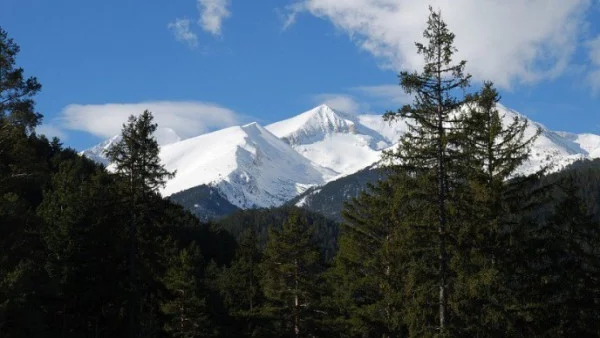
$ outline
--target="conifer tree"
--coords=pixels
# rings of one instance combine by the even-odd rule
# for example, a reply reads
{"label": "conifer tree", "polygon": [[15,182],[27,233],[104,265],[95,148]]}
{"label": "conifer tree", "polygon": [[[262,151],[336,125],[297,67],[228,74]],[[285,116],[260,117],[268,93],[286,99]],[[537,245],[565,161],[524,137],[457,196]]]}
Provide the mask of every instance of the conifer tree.
{"label": "conifer tree", "polygon": [[308,336],[311,331],[311,322],[314,316],[315,307],[314,286],[317,275],[320,271],[318,250],[312,242],[313,227],[308,224],[302,219],[297,211],[293,211],[280,230],[271,229],[261,265],[262,275],[261,282],[266,299],[263,309],[263,313],[273,319],[275,326],[275,336]]}
{"label": "conifer tree", "polygon": [[38,152],[38,140],[32,133],[41,120],[41,114],[35,112],[33,97],[42,88],[35,77],[26,78],[23,69],[16,66],[16,58],[19,52],[19,47],[0,26],[0,245],[2,252],[0,259],[0,336],[35,336],[45,327],[42,323],[43,310],[38,302],[35,289],[43,275],[43,268],[37,263],[44,258],[41,249],[39,231],[40,223],[33,213],[48,164],[42,161]]}
{"label": "conifer tree", "polygon": [[[423,283],[436,283],[436,310],[433,309],[433,285],[422,290],[430,290],[431,294],[423,298],[421,304],[415,304],[414,311],[424,311],[412,325],[412,334],[420,335],[431,334],[433,328],[442,336],[448,333],[447,327],[451,319],[448,305],[450,294],[453,288],[453,277],[448,265],[452,259],[454,237],[458,227],[451,203],[455,199],[451,194],[459,189],[455,185],[463,184],[457,178],[457,168],[460,157],[455,142],[455,127],[459,122],[455,111],[469,101],[469,96],[455,96],[468,87],[470,76],[464,73],[466,61],[454,63],[452,57],[456,50],[454,46],[454,34],[450,32],[440,13],[431,8],[424,36],[426,44],[416,43],[417,52],[423,56],[425,63],[422,73],[402,71],[399,76],[401,85],[406,93],[414,96],[413,104],[404,106],[397,112],[389,112],[384,116],[389,122],[402,117],[407,123],[408,131],[402,138],[396,151],[388,153],[388,159],[397,164],[397,168],[417,178],[420,182],[414,197],[424,199],[420,202],[422,207],[414,210],[419,215],[403,215],[407,220],[412,218],[411,228],[418,229],[424,242],[420,244],[421,248],[416,248],[423,266],[415,266],[413,271],[408,273],[424,278]],[[437,265],[437,271],[433,272],[427,266]]]}
{"label": "conifer tree", "polygon": [[510,301],[505,286],[508,280],[506,265],[510,250],[511,229],[515,227],[521,210],[533,196],[527,196],[528,182],[536,176],[515,178],[517,168],[527,160],[532,143],[536,140],[537,134],[527,135],[529,125],[527,120],[516,115],[510,121],[508,117],[500,114],[496,106],[500,99],[498,94],[491,82],[485,82],[481,91],[473,96],[474,102],[463,109],[461,126],[462,131],[458,137],[462,155],[462,178],[468,182],[460,209],[461,226],[457,238],[459,253],[452,264],[457,276],[457,283],[452,301],[453,307],[461,321],[460,332],[465,335],[495,335],[505,333],[509,328],[511,320],[507,311]]}
{"label": "conifer tree", "polygon": [[162,305],[162,310],[168,317],[165,328],[165,331],[173,337],[182,337],[186,338],[199,337],[206,337],[215,335],[214,325],[210,322],[207,315],[206,302],[201,293],[201,289],[200,271],[202,264],[202,258],[198,248],[194,246],[190,248],[181,250],[171,263],[165,277],[165,286],[171,295],[171,299]]}
{"label": "conifer tree", "polygon": [[58,171],[52,177],[51,182],[37,211],[45,223],[42,235],[47,253],[44,266],[49,278],[48,286],[51,295],[46,298],[46,309],[55,320],[51,322],[48,334],[53,331],[62,336],[69,337],[109,335],[119,335],[124,333],[120,328],[124,325],[119,316],[124,304],[124,291],[116,281],[122,279],[125,271],[121,268],[126,259],[122,248],[125,244],[124,223],[120,221],[126,213],[113,202],[117,197],[113,182],[103,170],[84,157],[60,162]]}
{"label": "conifer tree", "polygon": [[[24,132],[33,132],[35,127],[41,122],[42,115],[34,111],[34,102],[32,97],[40,91],[41,86],[35,77],[25,78],[23,69],[16,67],[16,57],[20,50],[19,46],[11,39],[8,36],[7,32],[0,27],[0,126],[3,131],[10,126],[18,127]],[[5,138],[0,138],[0,142],[7,142]]]}
{"label": "conifer tree", "polygon": [[529,318],[523,319],[524,325],[523,332],[529,336],[591,337],[600,335],[600,224],[591,217],[571,177],[561,182],[562,187],[554,198],[559,200],[551,217],[543,222],[539,222],[533,230],[533,236],[526,243],[530,249],[528,264],[529,283],[525,286],[526,290],[521,295],[523,304],[527,305],[524,309]]}
{"label": "conifer tree", "polygon": [[126,191],[125,200],[130,209],[129,246],[129,271],[130,297],[128,315],[130,323],[131,337],[139,335],[139,324],[140,294],[138,258],[138,247],[141,236],[148,236],[152,228],[152,220],[148,218],[152,213],[152,202],[159,194],[158,189],[164,185],[167,179],[172,178],[175,173],[167,171],[160,162],[158,144],[154,136],[157,126],[153,121],[153,114],[146,110],[139,116],[130,116],[127,124],[123,125],[121,140],[108,150],[106,154],[115,167],[116,171],[123,179],[124,190]]}
{"label": "conifer tree", "polygon": [[245,231],[240,240],[231,266],[223,270],[218,277],[218,288],[223,298],[223,302],[228,309],[230,315],[235,318],[239,326],[240,334],[251,336],[258,333],[263,321],[261,317],[260,309],[263,304],[264,298],[260,284],[261,273],[259,268],[262,258],[262,253],[259,248],[258,239],[253,227],[251,227]]}
{"label": "conifer tree", "polygon": [[340,331],[351,336],[390,337],[402,336],[403,329],[401,294],[402,277],[403,271],[399,255],[398,228],[396,214],[401,204],[395,197],[398,186],[402,184],[398,177],[390,177],[371,186],[358,197],[347,204],[343,212],[344,220],[340,242],[340,247],[332,268],[328,273],[332,292],[329,315],[336,317],[328,326],[335,326]]}

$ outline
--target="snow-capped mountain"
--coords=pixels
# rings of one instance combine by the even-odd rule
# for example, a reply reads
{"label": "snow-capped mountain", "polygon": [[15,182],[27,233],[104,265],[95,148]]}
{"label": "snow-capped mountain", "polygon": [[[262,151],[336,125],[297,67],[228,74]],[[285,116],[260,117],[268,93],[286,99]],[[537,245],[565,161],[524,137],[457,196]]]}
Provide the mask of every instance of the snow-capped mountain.
{"label": "snow-capped mountain", "polygon": [[532,146],[529,159],[516,171],[520,174],[531,174],[545,166],[549,167],[550,172],[560,170],[572,163],[578,160],[586,158],[593,158],[588,151],[582,148],[579,143],[575,142],[572,138],[564,137],[565,133],[551,131],[543,125],[528,119],[523,115],[500,104],[497,107],[503,119],[503,124],[508,125],[517,117],[528,121],[529,125],[525,133],[526,138],[532,137],[539,129],[540,133]]}
{"label": "snow-capped mountain", "polygon": [[[294,117],[262,127],[256,123],[224,129],[181,141],[173,131],[160,131],[157,136],[161,145],[161,157],[168,170],[177,170],[176,177],[168,182],[163,194],[168,196],[188,189],[204,185],[217,189],[224,198],[238,208],[269,207],[281,205],[311,187],[315,187],[371,166],[379,160],[383,150],[395,146],[408,127],[402,120],[389,125],[380,115],[353,115],[337,111],[324,104]],[[600,157],[600,136],[591,134],[575,134],[551,131],[540,124],[530,121],[526,136],[533,136],[539,128],[541,132],[533,146],[530,160],[519,169],[520,173],[531,173],[543,166],[550,165],[553,170],[558,170],[579,159]],[[101,156],[103,151],[119,139],[114,137],[81,153],[93,159],[106,164],[106,158]],[[526,117],[499,104],[498,108],[506,125],[516,117]]]}
{"label": "snow-capped mountain", "polygon": [[403,130],[403,125],[390,126],[382,120],[381,116],[367,115],[358,116],[338,112],[325,105],[322,105],[313,109],[289,119],[266,126],[268,130],[289,144],[298,152],[315,163],[334,170],[340,175],[348,175],[364,168],[380,160],[382,150],[395,144]]}
{"label": "snow-capped mountain", "polygon": [[337,174],[333,171],[319,166],[302,156],[287,144],[256,123],[252,123],[239,127],[232,127],[207,134],[162,147],[160,155],[168,170],[177,170],[176,177],[168,182],[163,194],[168,195],[201,185],[211,185],[217,187],[231,203],[241,208],[268,207],[280,205],[312,186],[323,184]]}
{"label": "snow-capped mountain", "polygon": [[112,145],[120,141],[122,135],[116,135],[104,141],[97,145],[83,151],[80,154],[106,166],[110,164],[108,159],[105,153]]}

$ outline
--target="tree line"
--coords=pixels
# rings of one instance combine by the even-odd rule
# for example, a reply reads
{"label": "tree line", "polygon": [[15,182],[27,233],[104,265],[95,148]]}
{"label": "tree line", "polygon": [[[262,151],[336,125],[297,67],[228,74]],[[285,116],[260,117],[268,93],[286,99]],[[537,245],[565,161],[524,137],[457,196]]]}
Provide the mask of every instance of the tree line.
{"label": "tree line", "polygon": [[[413,102],[383,116],[392,124],[401,119],[409,125],[398,146],[384,155],[385,178],[373,184],[345,206],[340,226],[296,207],[238,213],[217,223],[202,223],[190,213],[161,196],[159,190],[173,174],[160,163],[152,113],[146,111],[123,124],[122,139],[107,153],[115,169],[110,171],[34,131],[43,117],[35,109],[33,98],[42,87],[34,77],[27,78],[15,62],[20,48],[0,29],[0,327],[1,337],[446,337],[547,336],[590,337],[600,335],[600,227],[597,210],[597,196],[580,188],[581,175],[546,175],[546,167],[531,175],[517,175],[516,170],[528,160],[529,149],[538,135],[528,135],[528,121],[517,117],[507,123],[495,107],[501,98],[490,81],[474,92],[464,61],[454,62],[454,37],[437,11],[430,10],[423,42],[415,45],[425,64],[421,72],[400,72],[400,86],[414,98]],[[584,171],[587,178],[600,182],[597,171]]]}

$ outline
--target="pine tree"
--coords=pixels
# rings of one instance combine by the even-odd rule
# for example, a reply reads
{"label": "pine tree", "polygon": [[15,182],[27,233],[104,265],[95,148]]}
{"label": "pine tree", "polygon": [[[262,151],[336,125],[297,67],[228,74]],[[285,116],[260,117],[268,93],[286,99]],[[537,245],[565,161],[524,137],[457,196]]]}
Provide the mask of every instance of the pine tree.
{"label": "pine tree", "polygon": [[402,117],[407,123],[408,131],[402,138],[398,149],[387,154],[389,159],[398,165],[398,169],[416,177],[419,182],[418,192],[414,198],[422,198],[422,208],[415,209],[418,215],[403,215],[408,220],[414,217],[412,227],[419,230],[424,241],[419,250],[419,260],[427,266],[437,265],[437,271],[432,274],[426,266],[414,266],[413,277],[420,276],[424,278],[423,283],[430,283],[433,279],[437,285],[437,311],[432,309],[433,288],[424,288],[432,293],[423,299],[424,303],[415,304],[414,312],[424,311],[423,315],[417,316],[411,326],[411,334],[422,335],[431,334],[433,328],[441,335],[446,335],[451,318],[448,304],[453,285],[453,277],[448,265],[452,259],[454,237],[458,227],[451,203],[455,198],[450,194],[461,189],[454,186],[461,183],[457,176],[457,163],[460,159],[454,137],[456,124],[460,122],[455,111],[469,101],[469,97],[456,97],[460,92],[468,87],[470,76],[463,73],[467,61],[453,62],[452,57],[456,50],[454,46],[454,34],[449,31],[439,12],[435,12],[430,6],[430,15],[423,35],[429,44],[416,43],[418,53],[424,57],[425,65],[421,73],[410,73],[405,71],[400,73],[400,84],[406,93],[414,96],[413,104],[405,106],[396,113],[388,112],[385,116],[386,120],[391,121]]}
{"label": "pine tree", "polygon": [[201,288],[200,271],[202,264],[202,258],[198,248],[193,246],[188,249],[182,249],[179,254],[175,257],[166,273],[165,280],[165,286],[172,296],[171,299],[162,305],[162,310],[168,318],[165,328],[165,331],[173,337],[184,337],[186,338],[215,336],[214,325],[211,324],[207,315],[206,303],[205,299],[201,296]]}
{"label": "pine tree", "polygon": [[[24,78],[24,69],[15,67],[16,57],[20,50],[19,46],[11,39],[8,36],[7,32],[0,27],[0,125],[2,132],[11,125],[19,128],[24,132],[33,132],[35,127],[41,122],[42,115],[34,111],[34,102],[32,97],[40,91],[41,86],[35,77]],[[0,148],[6,140],[0,137]]]}
{"label": "pine tree", "polygon": [[148,194],[157,193],[159,188],[163,187],[168,179],[172,178],[176,172],[168,172],[160,162],[159,153],[159,147],[154,134],[157,128],[157,124],[153,122],[153,114],[147,110],[137,117],[132,115],[129,118],[128,123],[123,125],[121,139],[106,152],[107,157],[115,166],[116,172],[126,177],[129,184],[130,194],[139,197]]}
{"label": "pine tree", "polygon": [[[141,236],[148,236],[152,228],[152,220],[148,219],[152,212],[152,203],[159,194],[158,189],[165,184],[166,180],[174,176],[175,172],[168,172],[160,162],[158,144],[153,134],[158,126],[153,121],[153,115],[147,110],[137,117],[131,115],[127,124],[123,125],[122,134],[122,139],[107,151],[107,156],[114,165],[117,173],[122,177],[126,192],[125,199],[131,210],[129,233],[129,270],[130,298],[128,314],[130,323],[131,337],[138,336],[139,332],[138,323],[140,319],[138,313],[141,306],[140,299],[140,270],[138,266],[138,248]],[[150,312],[155,311],[151,304]],[[148,283],[147,278],[143,282]]]}
{"label": "pine tree", "polygon": [[259,248],[258,238],[252,226],[242,236],[230,267],[223,269],[217,279],[218,283],[217,287],[222,295],[224,304],[227,308],[231,316],[235,318],[239,327],[240,334],[248,336],[259,335],[260,326],[264,326],[261,316],[260,309],[263,304],[264,298],[260,284],[260,280],[261,276],[259,267],[262,259],[262,253]]}
{"label": "pine tree", "polygon": [[261,283],[266,297],[266,301],[262,311],[274,320],[276,336],[306,336],[310,334],[315,302],[314,295],[314,287],[316,278],[319,271],[319,253],[316,247],[312,242],[313,227],[308,224],[300,216],[296,210],[288,218],[281,230],[271,229],[261,265],[262,275]]}
{"label": "pine tree", "polygon": [[523,193],[528,189],[527,181],[533,179],[537,176],[516,178],[516,169],[527,160],[532,143],[536,140],[537,134],[527,136],[528,120],[516,116],[506,125],[502,124],[507,117],[500,114],[496,106],[500,99],[491,82],[486,82],[480,92],[473,96],[474,102],[463,109],[461,125],[462,131],[459,136],[462,161],[462,176],[468,183],[462,195],[463,200],[460,209],[461,226],[457,238],[458,252],[451,268],[456,271],[457,279],[454,296],[451,302],[460,322],[460,333],[466,335],[495,335],[504,333],[509,330],[511,321],[507,312],[510,302],[508,292],[504,286],[508,282],[506,268],[510,245],[511,228],[515,226],[521,209],[533,197]]}
{"label": "pine tree", "polygon": [[552,216],[545,221],[537,224],[530,239],[527,243],[531,251],[528,263],[529,282],[525,287],[529,290],[522,295],[522,302],[527,305],[526,312],[529,317],[525,323],[523,331],[531,336],[595,337],[600,335],[600,286],[600,224],[591,217],[571,177],[560,183],[562,187],[554,198],[561,201],[556,206]]}
{"label": "pine tree", "polygon": [[52,295],[46,299],[47,309],[55,320],[50,323],[50,329],[64,337],[111,335],[124,334],[120,329],[123,325],[119,313],[124,305],[122,283],[114,283],[124,277],[123,265],[125,256],[121,249],[125,243],[126,236],[122,231],[124,224],[120,219],[127,213],[114,202],[117,197],[113,182],[103,170],[86,158],[60,161],[58,172],[54,173],[37,212],[45,223],[42,235],[47,252],[47,257],[44,266],[50,280],[48,284]]}
{"label": "pine tree", "polygon": [[327,325],[336,327],[339,332],[352,336],[394,337],[403,335],[401,291],[403,269],[400,264],[397,220],[396,215],[401,204],[395,204],[396,190],[401,183],[398,177],[392,177],[371,186],[357,198],[346,205],[343,211],[344,220],[340,242],[340,247],[332,268],[328,273],[332,294],[329,304],[329,316],[337,317]]}
{"label": "pine tree", "polygon": [[33,96],[39,92],[41,86],[34,77],[25,78],[23,69],[16,66],[16,59],[20,47],[8,36],[7,32],[0,28],[0,246],[2,250],[0,257],[0,336],[37,336],[43,329],[43,312],[35,291],[37,285],[43,281],[43,268],[37,263],[44,258],[41,248],[39,233],[40,223],[33,211],[38,201],[47,165],[38,151],[45,146],[31,133],[41,121],[41,115],[34,110]]}

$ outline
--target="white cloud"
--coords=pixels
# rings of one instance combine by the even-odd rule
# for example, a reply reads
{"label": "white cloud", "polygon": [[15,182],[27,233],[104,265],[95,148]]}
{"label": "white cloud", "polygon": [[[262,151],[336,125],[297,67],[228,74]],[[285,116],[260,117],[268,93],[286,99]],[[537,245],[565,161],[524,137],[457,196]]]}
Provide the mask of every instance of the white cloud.
{"label": "white cloud", "polygon": [[222,27],[222,22],[231,15],[229,8],[230,0],[197,0],[198,9],[200,13],[200,17],[198,22],[203,29],[204,30],[214,35],[221,35]]}
{"label": "white cloud", "polygon": [[169,23],[168,27],[174,35],[177,41],[184,43],[193,48],[198,46],[198,39],[196,34],[191,30],[190,25],[190,19],[181,19],[177,18],[173,23]]}
{"label": "white cloud", "polygon": [[59,127],[53,124],[42,124],[36,128],[36,133],[39,135],[44,135],[48,138],[51,139],[55,137],[57,137],[63,141],[67,139],[67,136],[65,132]]}
{"label": "white cloud", "polygon": [[[577,46],[577,37],[585,24],[585,11],[589,6],[591,0],[488,0],[430,0],[432,7],[441,9],[443,18],[456,35],[455,43],[459,51],[455,58],[468,60],[467,70],[478,80],[491,80],[506,89],[516,82],[529,83],[557,77],[565,71]],[[297,13],[304,12],[328,20],[340,30],[347,33],[358,46],[382,60],[384,65],[396,69],[421,69],[423,60],[416,52],[414,41],[423,41],[422,34],[428,13],[428,5],[421,0],[299,0],[289,8],[290,12],[286,25],[293,24]]]}
{"label": "white cloud", "polygon": [[328,93],[313,96],[313,103],[320,104],[325,104],[339,111],[355,114],[368,113],[373,106],[382,107],[386,107],[389,109],[395,109],[412,101],[412,97],[406,94],[399,85],[377,85],[375,86],[360,86],[347,89],[353,94],[343,93],[332,94]]}
{"label": "white cloud", "polygon": [[589,53],[589,57],[592,67],[592,69],[588,76],[589,82],[592,88],[593,93],[600,93],[600,35],[592,40],[588,42]]}
{"label": "white cloud", "polygon": [[213,129],[222,128],[239,124],[240,116],[232,110],[211,103],[197,102],[180,102],[159,101],[128,104],[115,104],[85,105],[73,104],[66,107],[61,111],[60,117],[63,127],[67,129],[84,131],[103,138],[108,138],[120,133],[122,126],[127,120],[129,116],[141,114],[146,109],[152,112],[159,127],[170,128],[182,138],[187,138],[199,135]]}
{"label": "white cloud", "polygon": [[314,102],[317,104],[325,104],[334,109],[339,111],[353,114],[357,114],[368,107],[366,104],[357,102],[356,99],[348,95],[342,94],[319,94],[314,97]]}
{"label": "white cloud", "polygon": [[398,85],[379,85],[375,86],[363,86],[352,88],[358,91],[377,100],[378,104],[387,105],[402,105],[410,103],[412,101],[412,97],[405,93],[403,89]]}

